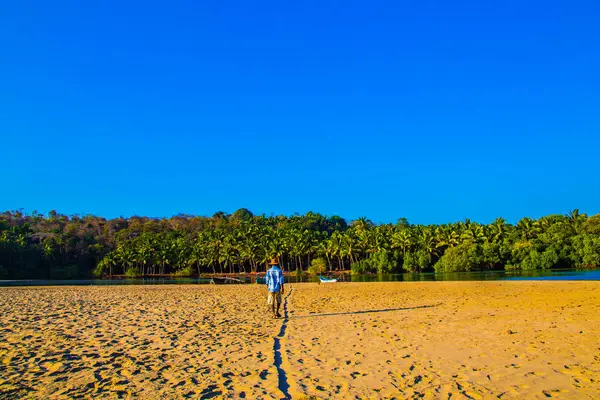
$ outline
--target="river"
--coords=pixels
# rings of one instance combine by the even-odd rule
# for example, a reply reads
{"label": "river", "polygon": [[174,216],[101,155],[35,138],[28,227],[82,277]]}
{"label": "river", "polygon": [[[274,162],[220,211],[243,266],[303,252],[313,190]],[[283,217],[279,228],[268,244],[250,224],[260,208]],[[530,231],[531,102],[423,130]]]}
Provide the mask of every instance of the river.
{"label": "river", "polygon": [[[348,282],[387,282],[394,281],[405,282],[428,281],[477,281],[500,280],[600,280],[600,270],[537,270],[533,271],[486,271],[439,274],[435,273],[404,274],[355,275],[345,274],[337,277],[339,281]],[[167,284],[212,284],[211,278],[191,278],[147,277],[145,278],[119,279],[64,280],[0,280],[0,286],[49,286],[72,285],[158,285]],[[286,276],[286,282],[290,283],[311,282],[318,282],[318,276],[297,276],[293,275]],[[246,283],[255,283],[255,277],[242,275],[235,277]]]}

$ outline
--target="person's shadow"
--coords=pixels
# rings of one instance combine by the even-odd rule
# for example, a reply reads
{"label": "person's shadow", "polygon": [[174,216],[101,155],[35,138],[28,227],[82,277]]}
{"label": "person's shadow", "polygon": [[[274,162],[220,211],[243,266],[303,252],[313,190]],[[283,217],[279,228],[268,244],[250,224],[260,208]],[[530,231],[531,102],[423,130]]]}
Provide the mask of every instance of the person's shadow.
{"label": "person's shadow", "polygon": [[382,313],[398,311],[405,311],[409,310],[430,308],[438,306],[443,303],[436,303],[438,304],[420,306],[397,308],[392,308],[372,310],[364,310],[343,312],[331,313],[314,314],[294,316],[290,316],[289,319],[311,318],[318,317],[340,316],[347,315],[372,314],[370,313]]}

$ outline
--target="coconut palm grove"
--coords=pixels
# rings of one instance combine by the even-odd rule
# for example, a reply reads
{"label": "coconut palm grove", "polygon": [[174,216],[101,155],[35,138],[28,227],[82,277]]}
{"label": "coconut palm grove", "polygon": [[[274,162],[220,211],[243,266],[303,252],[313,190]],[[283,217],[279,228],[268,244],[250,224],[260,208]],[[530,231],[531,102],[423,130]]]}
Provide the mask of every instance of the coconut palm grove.
{"label": "coconut palm grove", "polygon": [[311,212],[304,215],[280,216],[253,215],[248,209],[240,209],[232,214],[219,212],[210,217],[179,215],[163,219],[142,217],[108,219],[91,215],[63,215],[53,211],[45,215],[34,212],[28,216],[20,211],[6,211],[0,214],[0,279],[70,279],[123,275],[127,277],[159,275],[194,276],[205,274],[248,273],[265,271],[267,263],[272,257],[278,256],[285,271],[299,273],[319,273],[350,270],[353,274],[382,273],[460,272],[486,270],[528,270],[562,268],[596,268],[600,266],[600,215],[589,216],[576,209],[565,215],[549,215],[536,220],[526,217],[511,225],[501,217],[486,225],[468,220],[440,225],[414,225],[402,217],[394,224],[375,224],[365,217],[350,222],[338,216],[327,216]]}

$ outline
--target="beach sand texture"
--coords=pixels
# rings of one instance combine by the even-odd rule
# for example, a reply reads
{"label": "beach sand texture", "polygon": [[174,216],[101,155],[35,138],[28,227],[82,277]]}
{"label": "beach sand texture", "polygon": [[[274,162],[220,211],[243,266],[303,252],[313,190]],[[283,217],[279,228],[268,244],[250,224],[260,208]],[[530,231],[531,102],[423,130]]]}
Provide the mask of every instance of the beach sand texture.
{"label": "beach sand texture", "polygon": [[538,398],[599,399],[600,391],[600,282],[455,282],[296,284],[285,295],[286,319],[272,320],[266,313],[266,287],[257,285],[0,288],[0,398],[245,398],[415,398]]}

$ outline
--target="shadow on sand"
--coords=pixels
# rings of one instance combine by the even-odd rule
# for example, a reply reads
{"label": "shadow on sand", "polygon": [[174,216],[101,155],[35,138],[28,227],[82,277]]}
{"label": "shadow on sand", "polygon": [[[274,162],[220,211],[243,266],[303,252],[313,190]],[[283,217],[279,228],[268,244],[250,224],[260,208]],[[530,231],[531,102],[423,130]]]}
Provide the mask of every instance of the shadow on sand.
{"label": "shadow on sand", "polygon": [[[420,306],[399,308],[393,308],[374,310],[368,310],[354,311],[333,313],[311,314],[308,315],[294,316],[289,317],[289,319],[297,319],[305,318],[324,317],[335,316],[352,315],[365,314],[390,312],[397,311],[405,311],[409,310],[430,308],[438,306],[443,303],[436,303],[438,304]],[[286,318],[287,320],[287,313]]]}
{"label": "shadow on sand", "polygon": [[273,349],[274,353],[274,364],[277,370],[278,376],[278,387],[284,396],[283,399],[291,399],[289,392],[289,385],[286,374],[282,367],[281,344],[281,340],[285,335],[289,319],[288,315],[287,302],[288,297],[291,295],[293,288],[290,287],[290,290],[285,298],[283,306],[284,317],[280,331],[278,335],[274,339],[274,345]]}

